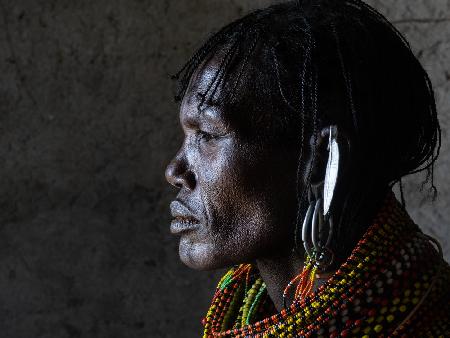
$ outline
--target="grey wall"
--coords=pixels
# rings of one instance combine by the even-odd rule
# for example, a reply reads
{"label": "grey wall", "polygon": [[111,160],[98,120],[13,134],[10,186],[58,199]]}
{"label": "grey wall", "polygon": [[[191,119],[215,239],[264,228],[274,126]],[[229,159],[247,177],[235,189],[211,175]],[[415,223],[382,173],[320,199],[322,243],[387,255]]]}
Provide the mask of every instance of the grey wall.
{"label": "grey wall", "polygon": [[[163,170],[182,140],[177,118],[177,108],[172,102],[172,83],[168,78],[210,31],[254,8],[274,1],[164,0],[100,0],[96,1],[42,0],[0,0],[0,335],[5,338],[54,337],[194,337],[199,335],[201,317],[206,309],[216,281],[214,274],[191,271],[178,262],[176,239],[168,234],[168,204],[175,192],[164,182]],[[442,156],[436,168],[436,181],[441,193],[435,205],[426,204],[414,183],[422,178],[409,180],[406,189],[410,212],[425,229],[442,240],[448,260],[450,256],[449,226],[450,216],[449,186],[450,150],[448,130],[450,119],[450,0],[371,0],[373,4],[394,21],[410,40],[413,48],[430,74],[435,87],[443,132]]]}

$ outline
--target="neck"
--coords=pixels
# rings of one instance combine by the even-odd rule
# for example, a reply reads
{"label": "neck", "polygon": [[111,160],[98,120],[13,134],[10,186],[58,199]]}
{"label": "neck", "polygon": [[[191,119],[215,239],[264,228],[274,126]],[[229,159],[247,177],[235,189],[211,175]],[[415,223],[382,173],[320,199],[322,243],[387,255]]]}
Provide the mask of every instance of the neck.
{"label": "neck", "polygon": [[[290,281],[302,271],[304,263],[304,260],[296,253],[292,251],[283,255],[279,255],[274,257],[258,259],[256,262],[259,272],[267,287],[267,291],[277,310],[280,311],[284,308],[283,296],[283,292]],[[333,273],[328,273],[318,276],[321,278],[316,280],[315,288],[327,280]],[[286,303],[287,305],[291,304],[294,299],[293,291],[296,289],[294,285],[287,296]]]}

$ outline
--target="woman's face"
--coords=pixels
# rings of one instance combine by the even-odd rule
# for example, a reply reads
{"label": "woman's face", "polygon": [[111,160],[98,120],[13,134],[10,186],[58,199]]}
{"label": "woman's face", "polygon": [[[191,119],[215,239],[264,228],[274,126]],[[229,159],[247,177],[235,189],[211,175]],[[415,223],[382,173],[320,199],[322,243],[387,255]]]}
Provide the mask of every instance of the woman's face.
{"label": "woman's face", "polygon": [[198,106],[201,99],[199,93],[204,93],[217,67],[217,62],[212,60],[193,75],[180,109],[180,121],[184,134],[184,140],[179,150],[166,169],[166,177],[169,183],[179,188],[178,196],[171,204],[172,221],[171,232],[180,236],[179,253],[181,260],[190,267],[203,270],[220,268],[291,252],[294,239],[294,227],[297,207],[296,184],[298,153],[292,145],[288,147],[267,137],[258,137],[258,125],[254,125],[250,112],[245,113],[226,112],[219,107],[205,104],[199,113]]}

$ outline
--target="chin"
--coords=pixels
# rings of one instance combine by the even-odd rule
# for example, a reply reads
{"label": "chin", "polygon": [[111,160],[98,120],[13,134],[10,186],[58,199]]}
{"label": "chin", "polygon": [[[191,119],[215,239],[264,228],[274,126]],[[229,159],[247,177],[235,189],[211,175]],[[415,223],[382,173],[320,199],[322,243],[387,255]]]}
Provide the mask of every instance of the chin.
{"label": "chin", "polygon": [[187,266],[193,269],[205,271],[223,268],[228,266],[231,264],[227,264],[222,260],[216,259],[224,254],[218,250],[213,244],[209,243],[192,242],[188,237],[182,236],[180,240],[179,248],[179,252],[180,260]]}

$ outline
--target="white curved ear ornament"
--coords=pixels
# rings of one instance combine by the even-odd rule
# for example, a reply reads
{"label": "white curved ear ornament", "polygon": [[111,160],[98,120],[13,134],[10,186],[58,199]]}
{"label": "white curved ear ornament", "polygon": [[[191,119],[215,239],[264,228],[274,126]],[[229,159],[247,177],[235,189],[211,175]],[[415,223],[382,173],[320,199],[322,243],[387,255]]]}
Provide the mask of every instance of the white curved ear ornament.
{"label": "white curved ear ornament", "polygon": [[337,141],[337,126],[330,126],[329,137],[329,142],[328,147],[329,153],[325,176],[324,187],[324,204],[323,208],[324,215],[327,215],[332,201],[337,179],[339,166],[339,149]]}

